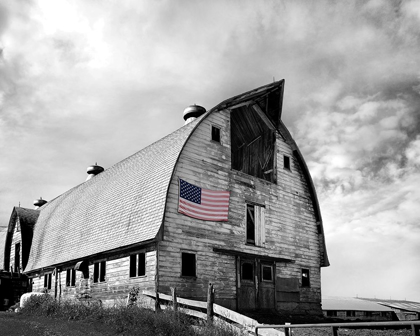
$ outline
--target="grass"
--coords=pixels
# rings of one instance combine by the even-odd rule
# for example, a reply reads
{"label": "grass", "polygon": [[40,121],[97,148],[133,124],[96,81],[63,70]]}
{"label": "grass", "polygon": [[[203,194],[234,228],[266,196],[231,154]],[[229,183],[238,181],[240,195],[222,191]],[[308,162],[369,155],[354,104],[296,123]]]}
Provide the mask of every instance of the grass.
{"label": "grass", "polygon": [[47,319],[55,319],[58,321],[65,321],[67,325],[73,325],[83,323],[88,323],[92,325],[100,326],[110,335],[119,335],[123,336],[140,335],[169,336],[238,336],[238,332],[228,327],[224,327],[215,325],[211,326],[207,326],[202,323],[200,324],[185,314],[168,309],[157,313],[141,307],[135,306],[131,306],[127,307],[123,305],[117,307],[105,308],[96,303],[88,304],[73,300],[63,300],[60,302],[55,300],[48,295],[43,296],[32,296],[26,303],[25,307],[20,310],[19,315],[30,318],[38,318],[39,321]]}

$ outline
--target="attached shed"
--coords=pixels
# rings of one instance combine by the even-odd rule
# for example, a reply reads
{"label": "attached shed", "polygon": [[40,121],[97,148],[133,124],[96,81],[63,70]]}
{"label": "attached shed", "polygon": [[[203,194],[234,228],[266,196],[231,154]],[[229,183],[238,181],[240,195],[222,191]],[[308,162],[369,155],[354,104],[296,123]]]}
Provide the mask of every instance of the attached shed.
{"label": "attached shed", "polygon": [[185,110],[184,117],[186,124],[178,130],[91,178],[42,206],[35,227],[31,250],[25,272],[32,280],[34,291],[48,290],[54,296],[93,297],[110,303],[125,296],[132,287],[168,293],[173,286],[181,297],[205,300],[208,283],[213,283],[216,290],[216,302],[239,311],[270,309],[291,313],[321,314],[321,286],[320,267],[329,266],[321,215],[315,189],[307,167],[301,153],[281,119],[284,84],[283,79],[226,100],[209,110],[194,105]]}
{"label": "attached shed", "polygon": [[325,317],[336,318],[347,320],[376,321],[390,321],[394,319],[395,315],[391,309],[375,302],[367,301],[358,298],[340,297],[322,297],[322,309]]}

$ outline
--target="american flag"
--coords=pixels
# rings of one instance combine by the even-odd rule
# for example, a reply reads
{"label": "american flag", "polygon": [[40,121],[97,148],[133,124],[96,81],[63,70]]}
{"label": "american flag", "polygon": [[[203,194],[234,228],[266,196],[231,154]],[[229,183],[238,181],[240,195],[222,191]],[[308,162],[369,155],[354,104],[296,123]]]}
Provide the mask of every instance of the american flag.
{"label": "american flag", "polygon": [[179,178],[179,205],[178,212],[194,218],[211,221],[228,221],[228,214],[230,191],[214,191],[201,188],[191,184]]}

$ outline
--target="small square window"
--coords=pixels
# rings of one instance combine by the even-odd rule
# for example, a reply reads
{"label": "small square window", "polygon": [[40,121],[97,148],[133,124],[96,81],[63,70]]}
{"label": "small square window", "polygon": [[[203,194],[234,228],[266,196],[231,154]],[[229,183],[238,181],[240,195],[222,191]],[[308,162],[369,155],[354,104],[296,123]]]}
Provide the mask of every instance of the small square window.
{"label": "small square window", "polygon": [[273,280],[273,266],[269,265],[262,265],[262,281],[272,282]]}
{"label": "small square window", "polygon": [[75,269],[67,269],[66,272],[66,286],[69,287],[74,287],[75,285],[76,272]]}
{"label": "small square window", "polygon": [[284,168],[288,170],[291,170],[290,165],[290,158],[291,157],[284,155]]}
{"label": "small square window", "polygon": [[145,253],[138,253],[140,254],[131,255],[130,258],[130,277],[144,276],[146,274],[146,270],[145,265],[146,267],[146,262]]}
{"label": "small square window", "polygon": [[220,128],[216,127],[217,126],[212,126],[211,133],[211,138],[212,140],[220,143]]}
{"label": "small square window", "polygon": [[106,268],[106,261],[102,261],[94,264],[94,283],[103,282],[105,282]]}
{"label": "small square window", "polygon": [[346,316],[349,317],[355,317],[355,311],[346,311]]}
{"label": "small square window", "polygon": [[309,269],[302,269],[302,287],[310,287],[310,282]]}
{"label": "small square window", "polygon": [[182,252],[182,264],[181,275],[184,276],[196,277],[196,255],[193,253]]}

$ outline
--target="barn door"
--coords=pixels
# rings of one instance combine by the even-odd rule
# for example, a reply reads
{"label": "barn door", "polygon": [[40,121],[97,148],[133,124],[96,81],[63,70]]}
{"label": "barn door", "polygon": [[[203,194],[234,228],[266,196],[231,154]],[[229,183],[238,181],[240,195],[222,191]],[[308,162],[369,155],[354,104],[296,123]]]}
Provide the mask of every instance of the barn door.
{"label": "barn door", "polygon": [[237,291],[238,297],[238,310],[275,309],[275,267],[274,263],[257,259],[247,259],[238,257],[237,267],[238,275],[238,287]]}
{"label": "barn door", "polygon": [[252,259],[243,259],[239,258],[238,267],[238,287],[237,291],[238,299],[238,310],[252,310],[256,309],[257,289],[257,285],[255,267],[255,261]]}

